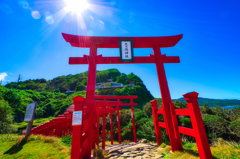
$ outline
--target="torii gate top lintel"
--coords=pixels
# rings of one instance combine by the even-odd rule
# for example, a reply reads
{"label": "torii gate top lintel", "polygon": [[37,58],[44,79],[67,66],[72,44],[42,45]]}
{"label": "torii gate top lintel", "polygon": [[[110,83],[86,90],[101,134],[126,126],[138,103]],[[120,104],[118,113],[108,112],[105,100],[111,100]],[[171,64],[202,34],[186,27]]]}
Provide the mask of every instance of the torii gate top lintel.
{"label": "torii gate top lintel", "polygon": [[122,39],[132,39],[133,41],[133,48],[144,48],[163,47],[172,47],[174,46],[182,39],[183,35],[183,34],[172,36],[151,37],[111,37],[91,36],[81,36],[62,33],[63,37],[64,38],[66,42],[68,42],[74,47],[80,47],[89,48],[92,46],[94,46],[98,48],[119,48],[119,40]]}

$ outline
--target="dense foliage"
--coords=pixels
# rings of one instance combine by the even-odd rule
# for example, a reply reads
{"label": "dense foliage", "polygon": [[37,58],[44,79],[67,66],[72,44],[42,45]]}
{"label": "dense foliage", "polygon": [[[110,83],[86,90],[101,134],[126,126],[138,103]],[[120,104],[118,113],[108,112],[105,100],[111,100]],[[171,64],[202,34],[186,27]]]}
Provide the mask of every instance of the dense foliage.
{"label": "dense foliage", "polygon": [[0,115],[1,113],[0,118],[0,134],[11,133],[15,131],[16,131],[16,129],[12,124],[13,118],[12,114],[12,110],[11,108],[6,101],[2,99],[1,94],[0,97]]}
{"label": "dense foliage", "polygon": [[85,91],[75,92],[74,94],[68,95],[61,93],[43,92],[39,92],[32,90],[18,90],[8,89],[3,86],[0,86],[0,94],[3,98],[6,102],[7,101],[13,112],[14,118],[15,121],[19,122],[23,121],[27,105],[35,101],[38,101],[35,114],[36,119],[37,118],[45,118],[51,116],[57,116],[58,114],[62,114],[72,103],[72,98],[77,95],[81,95],[81,96],[85,97]]}
{"label": "dense foliage", "polygon": [[[13,82],[6,85],[6,89],[2,87],[0,91],[0,94],[3,93],[3,98],[8,101],[10,106],[14,109],[15,114],[17,115],[15,119],[17,121],[21,121],[27,105],[34,101],[38,101],[37,113],[37,117],[42,117],[55,116],[58,114],[63,112],[72,102],[68,95],[66,95],[68,90],[71,91],[83,91],[86,89],[88,72],[78,74],[74,75],[60,76],[48,81],[44,79],[29,80],[25,81],[20,81],[18,85],[18,90],[14,90],[17,88],[17,83]],[[121,73],[116,69],[109,69],[104,71],[97,71],[96,78],[96,83],[107,82],[107,79],[113,79],[114,82],[121,83],[126,86],[122,88],[112,89],[103,89],[97,90],[99,95],[138,95],[139,97],[136,101],[140,107],[153,98],[151,94],[147,89],[142,80],[137,76],[132,73],[127,75],[123,73]],[[132,86],[127,86],[131,80],[136,85]]]}

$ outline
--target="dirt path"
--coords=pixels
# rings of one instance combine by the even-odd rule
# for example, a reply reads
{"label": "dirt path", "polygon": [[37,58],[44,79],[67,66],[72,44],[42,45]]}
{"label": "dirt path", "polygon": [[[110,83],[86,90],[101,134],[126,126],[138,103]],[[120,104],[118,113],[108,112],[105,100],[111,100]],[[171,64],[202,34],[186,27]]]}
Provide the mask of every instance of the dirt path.
{"label": "dirt path", "polygon": [[109,151],[108,152],[108,156],[106,156],[110,159],[161,159],[164,157],[156,151],[161,149],[156,144],[140,143],[136,143],[132,142],[134,143],[122,144],[106,146],[105,150]]}

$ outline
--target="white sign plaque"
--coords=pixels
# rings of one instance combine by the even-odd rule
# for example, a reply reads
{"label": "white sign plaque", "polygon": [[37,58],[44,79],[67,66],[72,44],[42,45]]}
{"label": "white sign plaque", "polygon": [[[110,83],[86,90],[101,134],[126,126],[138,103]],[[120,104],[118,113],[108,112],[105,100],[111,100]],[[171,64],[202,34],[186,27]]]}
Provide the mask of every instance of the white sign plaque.
{"label": "white sign plaque", "polygon": [[120,45],[120,60],[123,61],[134,61],[133,56],[133,49],[132,40],[130,39],[123,40],[123,39],[119,41]]}
{"label": "white sign plaque", "polygon": [[27,106],[27,108],[24,120],[25,121],[29,122],[33,120],[33,118],[36,106],[36,102],[32,103]]}
{"label": "white sign plaque", "polygon": [[82,111],[74,111],[73,114],[73,118],[72,123],[73,127],[75,125],[82,125]]}

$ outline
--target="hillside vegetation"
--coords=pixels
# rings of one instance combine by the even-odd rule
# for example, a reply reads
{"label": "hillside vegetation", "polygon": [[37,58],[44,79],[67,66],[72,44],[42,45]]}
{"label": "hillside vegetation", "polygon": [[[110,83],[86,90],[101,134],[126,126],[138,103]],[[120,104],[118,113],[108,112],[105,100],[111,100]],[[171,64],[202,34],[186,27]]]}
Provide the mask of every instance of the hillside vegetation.
{"label": "hillside vegetation", "polygon": [[[72,103],[72,97],[79,95],[85,97],[86,93],[84,90],[87,83],[87,76],[88,72],[78,74],[74,75],[60,76],[51,80],[47,81],[44,79],[21,81],[18,86],[18,90],[14,89],[17,88],[17,83],[10,83],[5,86],[0,86],[0,95],[9,105],[12,109],[15,121],[19,122],[23,121],[27,105],[35,101],[39,102],[38,103],[35,115],[36,118],[45,118],[51,116],[56,116],[63,113]],[[147,102],[154,98],[153,97],[144,84],[140,78],[132,73],[127,75],[123,73],[121,73],[116,69],[110,69],[105,71],[97,71],[97,82],[107,82],[107,79],[111,78],[115,81],[124,85],[129,84],[130,81],[132,81],[136,84],[133,86],[126,86],[122,88],[112,89],[104,89],[98,90],[98,95],[138,95],[139,98],[134,101],[141,107]],[[74,94],[69,95],[59,92],[65,92],[68,90],[75,90]]]}

